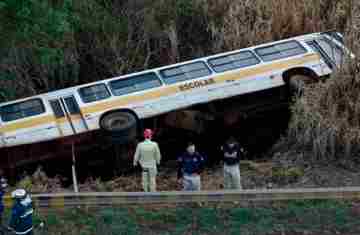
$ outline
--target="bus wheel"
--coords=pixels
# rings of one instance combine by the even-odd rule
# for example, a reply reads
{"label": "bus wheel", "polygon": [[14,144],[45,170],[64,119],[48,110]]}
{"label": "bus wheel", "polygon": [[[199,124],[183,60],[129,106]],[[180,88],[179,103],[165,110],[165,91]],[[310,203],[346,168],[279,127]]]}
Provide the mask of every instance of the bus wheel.
{"label": "bus wheel", "polygon": [[110,137],[113,142],[123,143],[128,142],[136,138],[137,132],[138,122],[137,124],[137,119],[134,114],[124,111],[117,111],[107,114],[101,118],[100,122],[100,126],[103,131]]}
{"label": "bus wheel", "polygon": [[291,76],[288,82],[289,89],[292,96],[294,95],[301,96],[303,93],[306,85],[314,82],[314,79],[310,77],[303,75],[293,75],[295,76]]}

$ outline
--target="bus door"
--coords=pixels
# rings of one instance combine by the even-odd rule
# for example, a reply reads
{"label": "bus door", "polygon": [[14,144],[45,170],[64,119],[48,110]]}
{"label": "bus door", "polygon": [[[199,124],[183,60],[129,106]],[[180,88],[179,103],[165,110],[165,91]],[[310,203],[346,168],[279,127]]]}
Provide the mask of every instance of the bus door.
{"label": "bus door", "polygon": [[88,128],[84,119],[81,113],[77,102],[74,96],[70,95],[71,96],[63,96],[59,98],[48,100],[53,110],[59,130],[63,136],[73,135],[78,133],[85,132]]}

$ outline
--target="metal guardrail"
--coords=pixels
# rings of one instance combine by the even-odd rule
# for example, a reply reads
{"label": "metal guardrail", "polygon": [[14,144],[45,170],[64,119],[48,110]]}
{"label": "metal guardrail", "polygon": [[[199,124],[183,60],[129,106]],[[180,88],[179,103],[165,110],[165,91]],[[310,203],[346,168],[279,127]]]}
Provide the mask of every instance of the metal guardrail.
{"label": "metal guardrail", "polygon": [[[187,192],[180,191],[164,192],[153,192],[149,193],[139,192],[104,192],[82,193],[41,194],[32,195],[34,206],[38,208],[60,209],[83,206],[88,207],[94,207],[137,204],[166,204],[179,203],[202,202],[231,202],[236,201],[240,202],[263,201],[301,200],[316,199],[341,199],[345,200],[352,199],[360,199],[360,187],[345,187],[343,188],[314,188],[284,189],[263,189],[232,191],[209,191]],[[11,197],[4,197],[5,207],[11,206]]]}

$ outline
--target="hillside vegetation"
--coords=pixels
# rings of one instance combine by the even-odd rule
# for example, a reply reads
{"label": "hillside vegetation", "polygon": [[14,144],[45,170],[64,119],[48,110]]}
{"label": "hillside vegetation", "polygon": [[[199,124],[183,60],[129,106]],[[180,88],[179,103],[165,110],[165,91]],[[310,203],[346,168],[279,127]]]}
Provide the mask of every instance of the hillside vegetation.
{"label": "hillside vegetation", "polygon": [[250,45],[305,33],[335,28],[343,32],[351,31],[354,20],[352,16],[355,10],[350,0],[267,0],[236,1],[226,0],[140,0],[132,1],[96,0],[92,1],[78,0],[51,0],[47,1],[37,0],[1,0],[0,5],[0,101],[9,100],[98,80],[113,76],[168,64],[214,53],[245,47]]}

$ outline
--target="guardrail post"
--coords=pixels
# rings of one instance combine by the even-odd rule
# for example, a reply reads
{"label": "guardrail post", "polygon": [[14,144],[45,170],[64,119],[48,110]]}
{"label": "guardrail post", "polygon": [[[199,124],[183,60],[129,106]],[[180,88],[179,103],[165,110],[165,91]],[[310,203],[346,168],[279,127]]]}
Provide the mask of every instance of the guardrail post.
{"label": "guardrail post", "polygon": [[75,145],[73,141],[72,143],[72,175],[74,188],[74,192],[77,193],[79,192],[78,187],[76,174],[76,170],[75,166],[76,162],[75,153]]}

